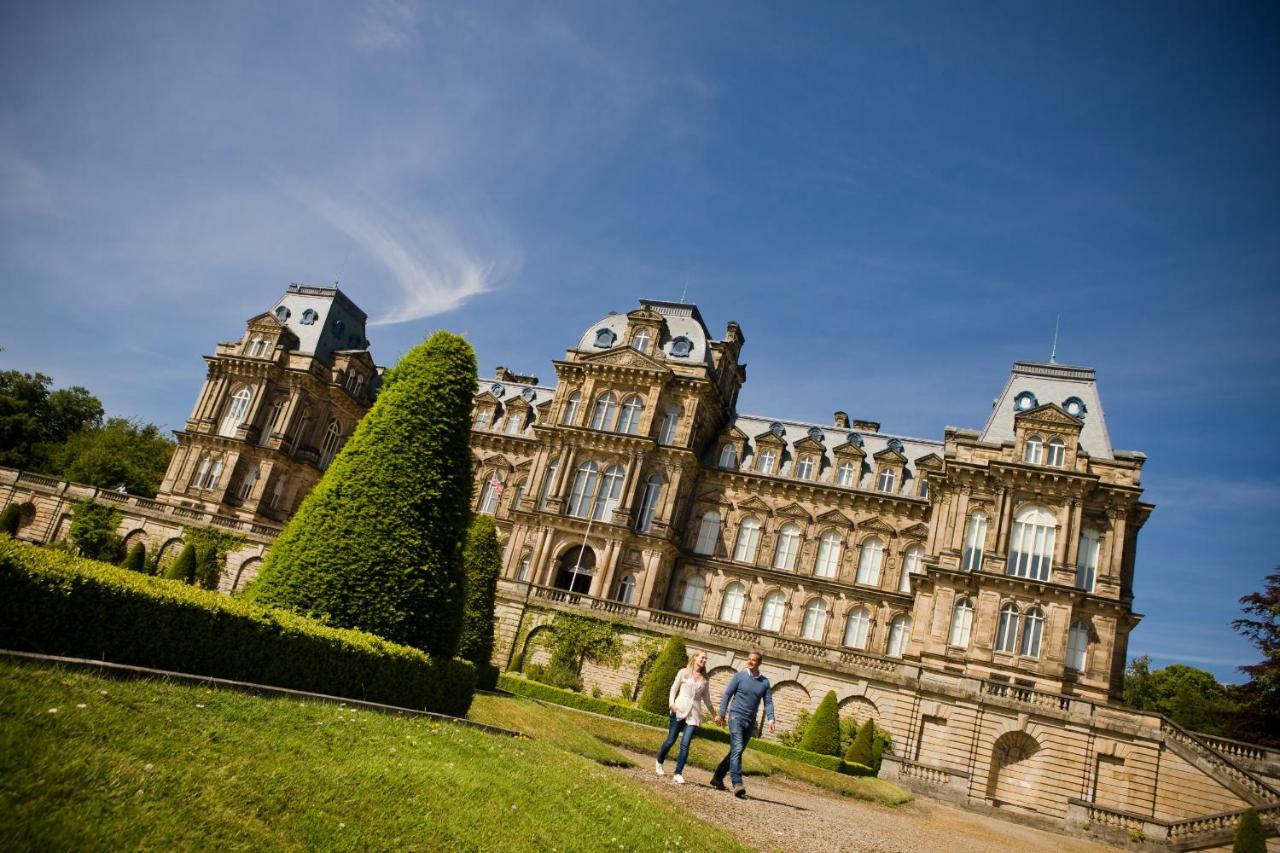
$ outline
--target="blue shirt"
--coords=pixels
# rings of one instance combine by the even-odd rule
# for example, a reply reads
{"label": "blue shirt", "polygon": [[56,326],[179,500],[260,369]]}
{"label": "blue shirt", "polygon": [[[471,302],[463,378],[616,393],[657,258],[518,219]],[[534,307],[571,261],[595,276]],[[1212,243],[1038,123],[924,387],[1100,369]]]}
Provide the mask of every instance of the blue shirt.
{"label": "blue shirt", "polygon": [[720,715],[725,716],[728,709],[728,716],[738,720],[755,722],[761,700],[764,704],[767,721],[775,721],[770,682],[764,675],[753,676],[745,669],[736,673],[730,681],[723,694],[720,706]]}

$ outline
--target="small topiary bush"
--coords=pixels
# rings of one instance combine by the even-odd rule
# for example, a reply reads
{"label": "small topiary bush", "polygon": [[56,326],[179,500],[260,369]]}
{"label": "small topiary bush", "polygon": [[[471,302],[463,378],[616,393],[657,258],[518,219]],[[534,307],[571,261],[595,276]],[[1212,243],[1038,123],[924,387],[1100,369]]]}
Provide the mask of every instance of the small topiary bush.
{"label": "small topiary bush", "polygon": [[164,578],[190,584],[195,581],[198,565],[198,560],[195,546],[187,543],[183,548],[176,560],[168,568],[164,574]]}
{"label": "small topiary bush", "polygon": [[875,732],[874,720],[870,717],[859,727],[857,733],[846,751],[844,758],[847,762],[864,766],[870,768],[875,766],[875,758],[873,748],[873,739]]}
{"label": "small topiary bush", "polygon": [[73,516],[68,532],[68,538],[81,557],[115,563],[124,556],[123,540],[115,533],[123,516],[121,512],[111,507],[87,499],[73,504]]}
{"label": "small topiary bush", "polygon": [[0,513],[0,533],[7,534],[11,537],[16,537],[20,525],[21,517],[21,511],[17,503],[9,503]]}
{"label": "small topiary bush", "polygon": [[1242,815],[1234,837],[1232,853],[1266,853],[1267,848],[1265,832],[1258,813],[1255,808],[1249,808]]}
{"label": "small topiary bush", "polygon": [[828,691],[809,720],[799,744],[800,749],[826,755],[841,756],[840,725],[838,710],[838,700],[835,691]]}
{"label": "small topiary bush", "polygon": [[494,611],[497,581],[501,566],[501,551],[492,517],[484,514],[475,516],[469,529],[462,559],[466,570],[466,596],[463,627],[456,656],[475,664],[480,672],[480,687],[486,690],[496,686],[497,670],[491,663],[494,640]]}
{"label": "small topiary bush", "polygon": [[654,714],[666,716],[670,713],[669,702],[670,688],[678,672],[688,665],[688,656],[684,642],[680,637],[671,636],[646,675],[644,688],[638,703],[640,708]]}
{"label": "small topiary bush", "polygon": [[0,648],[5,648],[117,662],[315,692],[461,716],[469,709],[476,673],[470,662],[433,659],[419,650],[394,644],[364,632],[327,627],[304,617],[43,548],[0,538]]}
{"label": "small topiary bush", "polygon": [[123,568],[133,571],[145,574],[147,570],[146,561],[146,553],[144,543],[138,540],[130,549],[122,565]]}

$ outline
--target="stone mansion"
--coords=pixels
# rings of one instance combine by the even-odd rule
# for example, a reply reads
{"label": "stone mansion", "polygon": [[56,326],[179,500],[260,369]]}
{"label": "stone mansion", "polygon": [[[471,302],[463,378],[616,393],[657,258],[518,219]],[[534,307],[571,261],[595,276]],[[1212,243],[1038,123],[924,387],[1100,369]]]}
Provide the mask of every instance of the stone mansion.
{"label": "stone mansion", "polygon": [[[506,548],[497,609],[495,664],[543,659],[537,636],[562,611],[616,621],[630,640],[676,633],[708,653],[714,695],[753,648],[763,652],[783,729],[834,689],[844,714],[875,721],[893,737],[882,775],[923,792],[1121,840],[1136,836],[1188,850],[1223,844],[1245,806],[1260,806],[1267,821],[1280,814],[1280,753],[1185,731],[1166,719],[1119,706],[1129,636],[1139,620],[1132,595],[1139,533],[1154,507],[1142,500],[1143,453],[1112,447],[1093,369],[1052,363],[1016,362],[980,428],[945,427],[940,440],[896,435],[860,412],[835,411],[828,424],[740,413],[736,401],[746,377],[743,330],[731,321],[717,340],[693,304],[642,299],[634,310],[602,317],[572,339],[549,384],[501,367],[477,389],[472,432],[476,511],[494,515]],[[218,344],[159,496],[154,502],[10,471],[0,481],[2,501],[34,499],[38,515],[20,535],[45,541],[61,534],[69,501],[86,495],[117,504],[126,515],[122,533],[174,550],[183,525],[212,524],[239,531],[249,544],[228,562],[223,589],[238,589],[253,577],[262,553],[372,402],[380,374],[368,351],[364,313],[336,288],[293,285],[269,310],[251,319],[239,340]],[[616,696],[637,680],[628,663],[620,669],[584,668],[585,687]]]}

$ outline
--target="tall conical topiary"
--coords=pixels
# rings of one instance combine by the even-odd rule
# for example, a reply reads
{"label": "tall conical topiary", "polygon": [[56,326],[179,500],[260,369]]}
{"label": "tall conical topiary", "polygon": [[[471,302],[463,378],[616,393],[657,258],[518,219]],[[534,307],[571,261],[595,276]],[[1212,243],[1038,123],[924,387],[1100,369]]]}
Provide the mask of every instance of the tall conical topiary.
{"label": "tall conical topiary", "polygon": [[0,513],[0,533],[7,534],[12,537],[16,537],[19,528],[21,511],[17,503],[9,503]]}
{"label": "tall conical topiary", "polygon": [[837,756],[841,755],[840,728],[837,697],[835,691],[828,691],[810,719],[799,744],[801,749],[826,755]]}
{"label": "tall conical topiary", "polygon": [[673,636],[669,638],[659,655],[650,668],[646,678],[645,685],[638,704],[642,708],[651,712],[664,715],[669,714],[669,691],[677,673],[688,665],[688,656],[684,642],[680,637]]}
{"label": "tall conical topiary", "polygon": [[122,565],[124,568],[141,573],[146,573],[146,558],[145,547],[142,541],[137,541],[130,549]]}
{"label": "tall conical topiary", "polygon": [[165,578],[182,581],[189,584],[194,582],[197,569],[197,556],[194,545],[187,544],[183,548],[178,557],[163,574]]}
{"label": "tall conical topiary", "polygon": [[196,569],[193,582],[203,588],[212,590],[216,589],[221,571],[221,564],[216,546],[209,544],[196,545]]}
{"label": "tall conical topiary", "polygon": [[846,762],[862,765],[869,768],[874,767],[873,739],[875,732],[874,720],[870,717],[859,727],[844,756]]}
{"label": "tall conical topiary", "polygon": [[1265,832],[1256,809],[1250,807],[1242,815],[1234,837],[1232,853],[1266,853],[1267,848]]}
{"label": "tall conical topiary", "polygon": [[485,690],[496,686],[497,670],[491,664],[494,639],[494,611],[497,581],[501,566],[501,551],[492,517],[484,514],[475,516],[468,531],[462,559],[466,570],[466,592],[463,626],[456,656],[475,663],[480,674],[478,686]]}
{"label": "tall conical topiary", "polygon": [[407,353],[383,381],[377,400],[275,543],[247,597],[262,603],[325,616],[333,626],[360,628],[447,658],[456,652],[462,620],[464,581],[461,550],[469,522],[472,472],[469,444],[471,411],[477,384],[475,356],[469,343],[454,334],[439,332]]}

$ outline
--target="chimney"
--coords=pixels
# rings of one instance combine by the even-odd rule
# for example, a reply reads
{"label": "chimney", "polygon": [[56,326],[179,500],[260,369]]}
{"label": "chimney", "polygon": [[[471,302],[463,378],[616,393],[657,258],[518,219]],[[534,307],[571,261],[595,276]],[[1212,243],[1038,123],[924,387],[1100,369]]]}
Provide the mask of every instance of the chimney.
{"label": "chimney", "polygon": [[870,433],[874,434],[880,431],[881,424],[878,422],[860,419],[853,420],[853,427],[855,431]]}
{"label": "chimney", "polygon": [[841,411],[836,411],[834,414],[834,423],[836,427],[844,429],[849,428],[850,424],[848,413]]}

